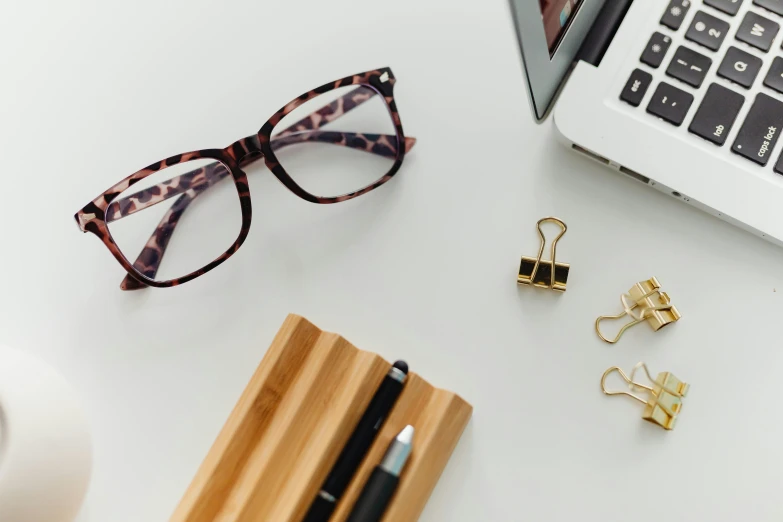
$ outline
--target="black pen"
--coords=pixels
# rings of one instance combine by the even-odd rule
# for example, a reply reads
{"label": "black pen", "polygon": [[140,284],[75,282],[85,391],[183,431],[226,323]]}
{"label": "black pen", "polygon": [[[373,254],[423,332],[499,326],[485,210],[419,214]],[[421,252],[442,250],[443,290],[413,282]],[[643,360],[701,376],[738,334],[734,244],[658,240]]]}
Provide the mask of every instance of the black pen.
{"label": "black pen", "polygon": [[346,522],[380,522],[394,494],[399,483],[399,478],[411,452],[414,430],[413,426],[407,425],[392,442],[379,466],[374,469],[363,489],[351,513]]}
{"label": "black pen", "polygon": [[403,361],[396,361],[384,378],[330,472],[302,522],[326,522],[330,519],[335,507],[367,453],[400,394],[407,377],[408,365]]}

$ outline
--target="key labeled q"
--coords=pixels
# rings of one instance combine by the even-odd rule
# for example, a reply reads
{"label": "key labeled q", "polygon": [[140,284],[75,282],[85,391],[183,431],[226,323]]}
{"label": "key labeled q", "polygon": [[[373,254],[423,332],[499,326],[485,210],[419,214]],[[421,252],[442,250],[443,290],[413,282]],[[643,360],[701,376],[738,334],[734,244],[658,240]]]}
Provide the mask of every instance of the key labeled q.
{"label": "key labeled q", "polygon": [[744,72],[748,69],[748,64],[745,62],[741,61],[737,61],[734,65],[735,70],[739,72]]}

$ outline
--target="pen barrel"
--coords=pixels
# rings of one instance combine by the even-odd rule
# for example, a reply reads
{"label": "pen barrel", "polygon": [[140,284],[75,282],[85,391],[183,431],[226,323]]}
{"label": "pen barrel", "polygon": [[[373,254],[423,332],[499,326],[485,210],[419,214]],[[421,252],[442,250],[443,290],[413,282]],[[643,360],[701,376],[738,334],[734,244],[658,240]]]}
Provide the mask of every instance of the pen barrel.
{"label": "pen barrel", "polygon": [[312,504],[302,522],[323,522],[329,520],[335,508],[335,503],[318,496]]}
{"label": "pen barrel", "polygon": [[342,496],[373,443],[384,422],[392,409],[403,388],[403,383],[387,376],[385,377],[358,423],[336,462],[322,489],[338,499]]}
{"label": "pen barrel", "polygon": [[345,522],[377,522],[381,520],[396,490],[400,478],[392,474],[379,467],[376,467],[369,478],[349,517]]}

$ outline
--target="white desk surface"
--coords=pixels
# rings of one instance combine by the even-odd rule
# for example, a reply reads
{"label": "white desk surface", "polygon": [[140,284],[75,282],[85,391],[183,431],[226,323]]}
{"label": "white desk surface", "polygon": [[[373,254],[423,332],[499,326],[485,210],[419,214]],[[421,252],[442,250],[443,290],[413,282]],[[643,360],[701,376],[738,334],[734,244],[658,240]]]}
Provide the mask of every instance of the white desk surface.
{"label": "white desk surface", "polygon": [[[91,488],[79,522],[167,521],[285,315],[292,311],[390,359],[402,358],[434,384],[457,391],[475,406],[474,415],[420,520],[428,522],[583,520],[781,520],[783,475],[783,418],[780,414],[780,327],[783,308],[783,250],[582,158],[557,143],[551,120],[539,126],[531,119],[516,42],[506,1],[430,0],[300,2],[195,0],[115,2],[50,0],[7,5],[0,21],[0,134],[3,180],[0,202],[4,276],[0,304],[0,341],[37,353],[58,368],[81,394],[93,426],[95,462]],[[256,131],[271,113],[300,93],[342,76],[390,64],[397,76],[396,97],[406,134],[420,139],[395,180],[373,193],[340,205],[313,205],[296,198],[261,168],[251,169],[254,215],[250,237],[241,250],[215,272],[178,288],[125,293],[117,289],[124,272],[97,238],[79,233],[71,215],[97,194],[136,169],[177,152],[224,145]],[[654,372],[669,370],[693,385],[676,430],[668,433],[641,420],[641,405],[627,399],[603,397],[598,384],[603,370],[614,364],[629,368],[644,359]],[[619,295],[636,282],[657,275],[684,316],[679,323],[654,335],[646,325],[635,328],[615,347],[600,342],[592,330],[595,317],[619,309]],[[536,219],[557,214],[570,225],[558,255],[573,267],[565,295],[515,286],[519,257],[537,252]]]}

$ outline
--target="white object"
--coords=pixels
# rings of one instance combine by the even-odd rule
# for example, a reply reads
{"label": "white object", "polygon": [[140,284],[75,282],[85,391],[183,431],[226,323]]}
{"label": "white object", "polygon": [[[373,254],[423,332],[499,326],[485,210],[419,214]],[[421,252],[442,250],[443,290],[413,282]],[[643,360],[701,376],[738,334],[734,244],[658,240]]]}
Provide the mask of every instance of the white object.
{"label": "white object", "polygon": [[75,394],[69,385],[54,369],[35,357],[0,346],[0,522],[71,522],[78,513],[86,492],[91,472],[91,442],[86,420]]}
{"label": "white object", "polygon": [[[731,25],[728,36],[717,54],[685,40],[684,35],[695,14],[703,9],[702,2],[694,0],[680,31],[669,31],[658,23],[670,0],[633,2],[599,67],[580,62],[576,66],[555,106],[555,124],[568,142],[589,150],[614,169],[621,169],[639,181],[637,173],[649,179],[648,185],[779,245],[783,245],[783,177],[772,170],[783,149],[783,140],[779,140],[766,167],[762,167],[731,152],[731,147],[759,91],[780,99],[779,95],[761,84],[780,48],[781,36],[776,36],[770,53],[764,53],[738,43],[733,37],[748,11],[757,12],[778,23],[782,20],[746,1],[736,16],[717,15]],[[710,83],[718,83],[743,95],[746,101],[724,145],[718,147],[690,133],[688,127]],[[660,80],[665,81],[693,94],[695,98],[682,126],[675,127],[648,114],[645,110]],[[665,74],[668,64],[680,44],[695,49],[714,61],[700,89],[685,87]],[[717,76],[716,72],[729,46],[737,46],[762,59],[763,66],[751,89],[745,89]],[[653,81],[639,107],[635,108],[621,101],[619,95],[635,67],[653,74]],[[671,37],[672,41],[663,65],[656,69],[641,66],[639,58],[650,37],[657,30]]]}

